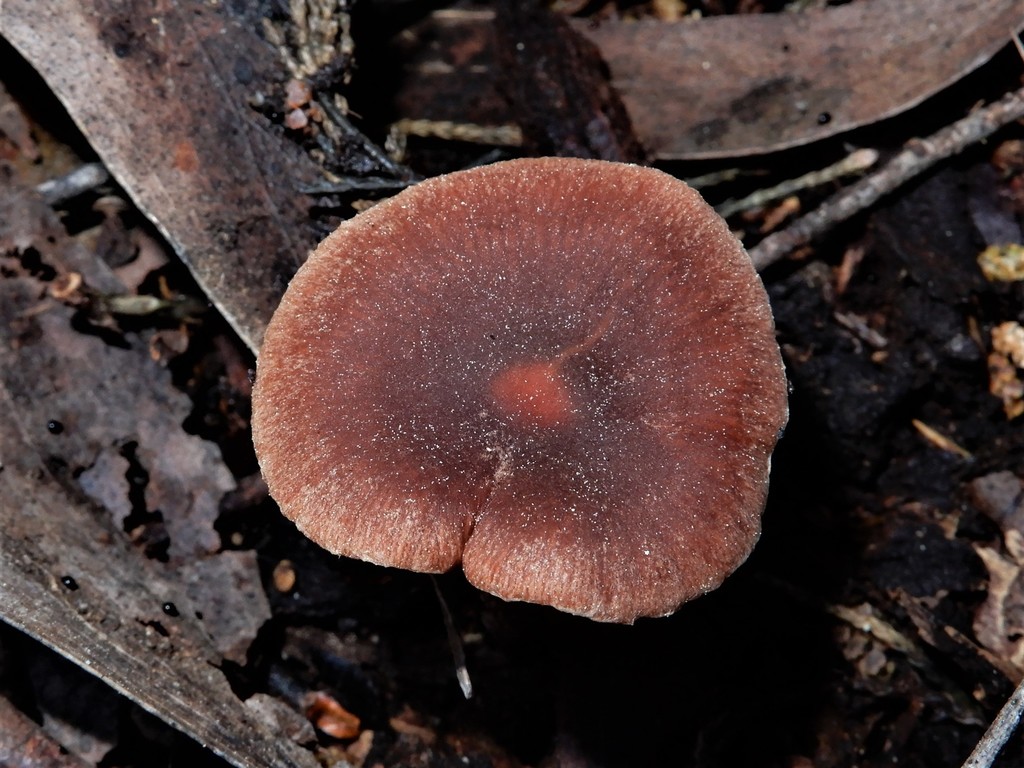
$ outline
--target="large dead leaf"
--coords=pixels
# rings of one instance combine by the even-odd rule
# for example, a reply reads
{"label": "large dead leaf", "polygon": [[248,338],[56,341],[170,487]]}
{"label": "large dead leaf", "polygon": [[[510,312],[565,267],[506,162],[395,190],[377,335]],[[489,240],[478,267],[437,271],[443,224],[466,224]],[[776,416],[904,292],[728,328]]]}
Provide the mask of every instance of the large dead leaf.
{"label": "large dead leaf", "polygon": [[[245,648],[269,613],[252,553],[222,552],[213,525],[221,496],[235,485],[215,446],[184,432],[180,425],[191,409],[187,397],[172,386],[169,372],[153,359],[143,339],[90,323],[76,308],[80,292],[111,293],[123,288],[104,264],[69,240],[50,208],[19,186],[6,166],[0,166],[0,437],[0,617],[46,644],[237,765],[312,765],[311,756],[267,731],[237,698],[219,668],[226,655],[242,662]],[[145,557],[143,546],[132,546],[124,530],[128,516],[157,520],[167,536],[161,562]]]}
{"label": "large dead leaf", "polygon": [[794,13],[725,16],[675,23],[614,21],[596,25],[582,19],[575,28],[599,46],[631,118],[638,137],[654,155],[663,158],[706,158],[754,154],[795,146],[886,118],[913,106],[979,66],[1010,41],[1011,33],[1024,27],[1024,8],[1019,0],[944,0],[919,4],[898,0],[863,0],[838,7]]}
{"label": "large dead leaf", "polygon": [[152,2],[103,0],[5,0],[0,6],[0,33],[40,72],[115,177],[173,245],[213,301],[252,349],[257,347],[265,325],[289,278],[315,241],[299,188],[318,179],[318,170],[303,152],[249,105],[264,97],[267,86],[282,77],[276,70],[277,53],[251,30],[227,16],[223,5],[190,0]]}

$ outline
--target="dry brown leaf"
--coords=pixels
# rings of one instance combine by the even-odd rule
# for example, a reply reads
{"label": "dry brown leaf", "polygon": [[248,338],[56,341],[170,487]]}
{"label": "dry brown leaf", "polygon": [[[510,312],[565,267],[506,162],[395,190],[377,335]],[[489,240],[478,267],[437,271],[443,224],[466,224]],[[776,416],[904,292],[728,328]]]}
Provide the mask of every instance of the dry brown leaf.
{"label": "dry brown leaf", "polygon": [[1024,382],[1020,377],[1020,369],[1024,368],[1024,327],[1014,321],[1002,323],[992,329],[992,351],[988,356],[988,366],[990,378],[990,392],[1002,401],[1007,419],[1012,420],[1024,414]]}
{"label": "dry brown leaf", "polygon": [[[291,746],[277,743],[247,712],[218,668],[227,653],[238,659],[269,613],[252,552],[219,553],[219,539],[212,528],[220,497],[235,485],[214,445],[183,431],[181,424],[192,407],[186,396],[172,386],[170,373],[151,359],[145,338],[76,331],[75,308],[50,297],[47,284],[75,272],[93,290],[115,293],[123,288],[107,267],[68,238],[51,210],[0,166],[0,383],[0,458],[0,610],[3,620],[33,636],[237,765],[311,765],[313,758]],[[166,564],[146,557],[125,536],[125,522],[134,517],[154,522],[135,529],[163,532]]]}
{"label": "dry brown leaf", "polygon": [[1001,323],[992,330],[992,345],[994,351],[1005,356],[1017,366],[1024,368],[1024,326],[1014,321]]}
{"label": "dry brown leaf", "polygon": [[306,713],[307,717],[319,731],[333,738],[340,739],[352,739],[359,735],[361,726],[360,718],[350,712],[343,707],[329,694],[322,692],[316,692],[309,695],[306,704]]}
{"label": "dry brown leaf", "polygon": [[0,7],[0,32],[42,75],[115,177],[171,243],[219,309],[251,347],[257,347],[264,326],[290,276],[316,240],[306,210],[307,201],[296,189],[320,178],[313,162],[251,106],[279,78],[277,52],[251,29],[231,17],[224,5],[191,0],[169,4],[112,4],[103,0],[6,0]]}
{"label": "dry brown leaf", "polygon": [[976,478],[970,485],[971,498],[979,509],[995,521],[1003,532],[1003,549],[976,545],[975,549],[989,573],[988,596],[975,616],[974,631],[979,643],[1016,671],[1018,677],[1024,674],[1024,530],[1021,526],[1024,521],[1024,482],[1011,472],[1003,471]]}
{"label": "dry brown leaf", "polygon": [[1014,666],[1019,675],[1024,675],[1024,580],[1019,548],[1016,556],[1004,554],[995,549],[976,545],[975,549],[989,573],[988,597],[977,613],[974,622],[974,632],[980,644]]}
{"label": "dry brown leaf", "polygon": [[[70,318],[73,308],[34,295],[46,295],[47,281],[27,276],[7,281],[4,288],[10,290],[0,314],[7,326],[32,335],[32,342],[0,348],[0,385],[25,403],[15,419],[29,435],[38,436],[50,462],[58,462],[83,493],[108,508],[115,523],[122,528],[133,514],[140,522],[128,526],[153,555],[159,550],[169,569],[186,585],[192,608],[205,616],[205,628],[225,658],[244,663],[246,648],[270,613],[252,553],[220,553],[221,541],[214,528],[220,498],[235,486],[216,446],[181,429],[192,407],[186,397],[172,388],[169,373],[151,359],[148,348],[132,349],[144,359],[124,358],[127,353],[73,329]],[[68,243],[48,207],[10,186],[0,208],[10,224],[0,230],[0,247],[15,257],[31,250],[57,275],[76,274],[93,293],[120,293],[125,289],[100,262],[83,262],[88,256]],[[39,426],[59,423],[59,434],[48,434]],[[130,487],[127,477],[137,477],[137,488]]]}
{"label": "dry brown leaf", "polygon": [[889,117],[914,106],[980,65],[1010,41],[1011,32],[1024,26],[1024,10],[1018,0],[950,0],[928,3],[909,3],[904,0],[870,0],[819,10],[791,13],[723,16],[676,23],[577,20],[575,29],[597,44],[610,68],[613,84],[621,93],[639,140],[659,158],[706,158],[755,154],[799,145]]}

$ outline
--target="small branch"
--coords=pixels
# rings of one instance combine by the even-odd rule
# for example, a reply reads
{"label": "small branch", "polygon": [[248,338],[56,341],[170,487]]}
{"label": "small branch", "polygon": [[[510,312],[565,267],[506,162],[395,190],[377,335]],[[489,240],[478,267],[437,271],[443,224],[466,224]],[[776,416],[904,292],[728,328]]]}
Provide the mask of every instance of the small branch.
{"label": "small branch", "polygon": [[106,168],[100,163],[87,163],[62,176],[42,182],[36,187],[36,191],[48,205],[54,206],[58,205],[104,184],[109,180],[110,176]]}
{"label": "small branch", "polygon": [[769,236],[748,251],[757,270],[763,270],[800,246],[871,206],[884,196],[943,160],[986,138],[1002,127],[1024,116],[1024,87],[946,127],[925,139],[913,139],[881,169],[841,191],[810,213],[797,220],[784,230]]}
{"label": "small branch", "polygon": [[343,142],[356,147],[367,154],[382,170],[393,175],[396,179],[408,181],[412,183],[421,180],[420,176],[401,164],[395,162],[379,147],[353,126],[339,106],[329,98],[323,98],[317,102],[327,116],[340,131]]}
{"label": "small branch", "polygon": [[796,178],[784,181],[772,187],[758,190],[747,196],[738,200],[733,199],[727,200],[715,207],[721,217],[728,217],[738,212],[760,207],[803,190],[821,186],[847,175],[863,173],[878,161],[878,152],[872,149],[858,149],[839,161],[823,169],[815,170]]}
{"label": "small branch", "polygon": [[744,175],[744,171],[738,168],[729,168],[694,177],[687,177],[683,179],[688,185],[695,189],[702,189],[715,186],[732,181]]}
{"label": "small branch", "polygon": [[1016,728],[1024,710],[1024,680],[1022,680],[964,764],[962,768],[990,768],[1000,751]]}
{"label": "small branch", "polygon": [[298,191],[308,195],[321,195],[344,194],[352,192],[399,191],[417,182],[413,179],[405,180],[372,176],[370,177],[337,177],[332,180],[319,181],[313,184],[298,187]]}
{"label": "small branch", "polygon": [[409,136],[414,136],[497,146],[519,147],[524,143],[521,129],[516,124],[490,125],[482,125],[444,120],[414,119],[403,118],[390,125],[389,134],[396,136],[402,141]]}

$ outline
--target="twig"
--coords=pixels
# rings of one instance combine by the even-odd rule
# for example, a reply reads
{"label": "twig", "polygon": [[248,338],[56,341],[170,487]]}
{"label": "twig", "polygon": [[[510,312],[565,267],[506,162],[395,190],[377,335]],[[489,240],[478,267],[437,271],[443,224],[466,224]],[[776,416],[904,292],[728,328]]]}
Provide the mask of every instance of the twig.
{"label": "twig", "polygon": [[1000,751],[1016,728],[1024,710],[1024,681],[1023,679],[987,730],[981,740],[964,763],[962,768],[990,768]]}
{"label": "twig", "polygon": [[396,134],[400,137],[415,136],[498,146],[523,146],[523,131],[515,124],[489,125],[481,125],[444,120],[414,119],[399,119],[389,127],[389,134]]}
{"label": "twig", "polygon": [[326,115],[340,130],[344,143],[357,147],[371,158],[385,171],[391,174],[397,179],[413,182],[420,180],[422,177],[401,164],[395,162],[373,142],[352,125],[338,105],[329,98],[324,98],[317,103]]}
{"label": "twig", "polygon": [[924,422],[918,419],[912,419],[911,423],[918,432],[930,443],[937,448],[944,451],[955,454],[968,461],[973,461],[973,457],[971,453],[950,438]]}
{"label": "twig", "polygon": [[688,185],[695,189],[702,189],[710,187],[714,187],[734,180],[745,174],[740,168],[728,168],[695,177],[687,177],[683,179]]}
{"label": "twig", "polygon": [[369,177],[337,177],[331,180],[324,180],[308,185],[298,187],[298,191],[308,195],[320,195],[343,194],[353,192],[388,191],[397,191],[416,183],[415,179],[405,180],[373,176]]}
{"label": "twig", "polygon": [[793,250],[871,206],[881,198],[942,160],[989,136],[1004,125],[1024,117],[1024,87],[942,129],[925,139],[913,139],[881,169],[838,193],[813,211],[797,220],[784,230],[769,236],[750,250],[751,259],[758,270],[766,268]]}
{"label": "twig", "polygon": [[878,151],[865,148],[856,150],[846,157],[835,163],[822,169],[815,170],[793,179],[789,179],[769,188],[760,189],[749,195],[738,200],[730,199],[719,204],[716,209],[722,217],[728,217],[740,211],[757,208],[800,191],[823,185],[847,175],[863,173],[878,161]]}
{"label": "twig", "polygon": [[62,176],[43,182],[36,186],[36,191],[48,205],[55,206],[106,183],[110,177],[106,167],[100,163],[87,163]]}

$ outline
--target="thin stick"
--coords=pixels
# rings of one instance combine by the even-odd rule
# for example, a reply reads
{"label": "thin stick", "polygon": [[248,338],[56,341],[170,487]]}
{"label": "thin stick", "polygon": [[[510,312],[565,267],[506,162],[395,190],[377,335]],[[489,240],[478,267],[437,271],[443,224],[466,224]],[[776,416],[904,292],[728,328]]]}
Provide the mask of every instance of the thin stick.
{"label": "thin stick", "polygon": [[45,181],[36,186],[36,190],[48,205],[55,206],[102,185],[106,183],[110,177],[106,168],[100,163],[87,163],[62,176]]}
{"label": "thin stick", "polygon": [[759,190],[739,200],[727,200],[716,206],[716,210],[723,217],[728,217],[738,212],[754,208],[758,208],[799,191],[823,185],[847,175],[864,172],[878,161],[878,152],[872,149],[859,149],[829,167],[812,171],[797,178],[784,181],[772,187]]}
{"label": "thin stick", "polygon": [[1022,43],[1021,38],[1019,33],[1013,33],[1011,36],[1018,53],[1022,60],[1024,60],[1024,43]]}
{"label": "thin stick", "polygon": [[964,764],[962,768],[990,768],[1000,751],[1016,728],[1024,710],[1024,680],[1022,680]]}
{"label": "thin stick", "polygon": [[842,190],[813,211],[792,223],[788,228],[767,237],[748,251],[757,270],[763,270],[800,246],[871,206],[884,196],[939,162],[986,138],[1000,128],[1024,116],[1024,88],[1007,94],[1001,99],[940,130],[928,138],[912,140],[881,169]]}

